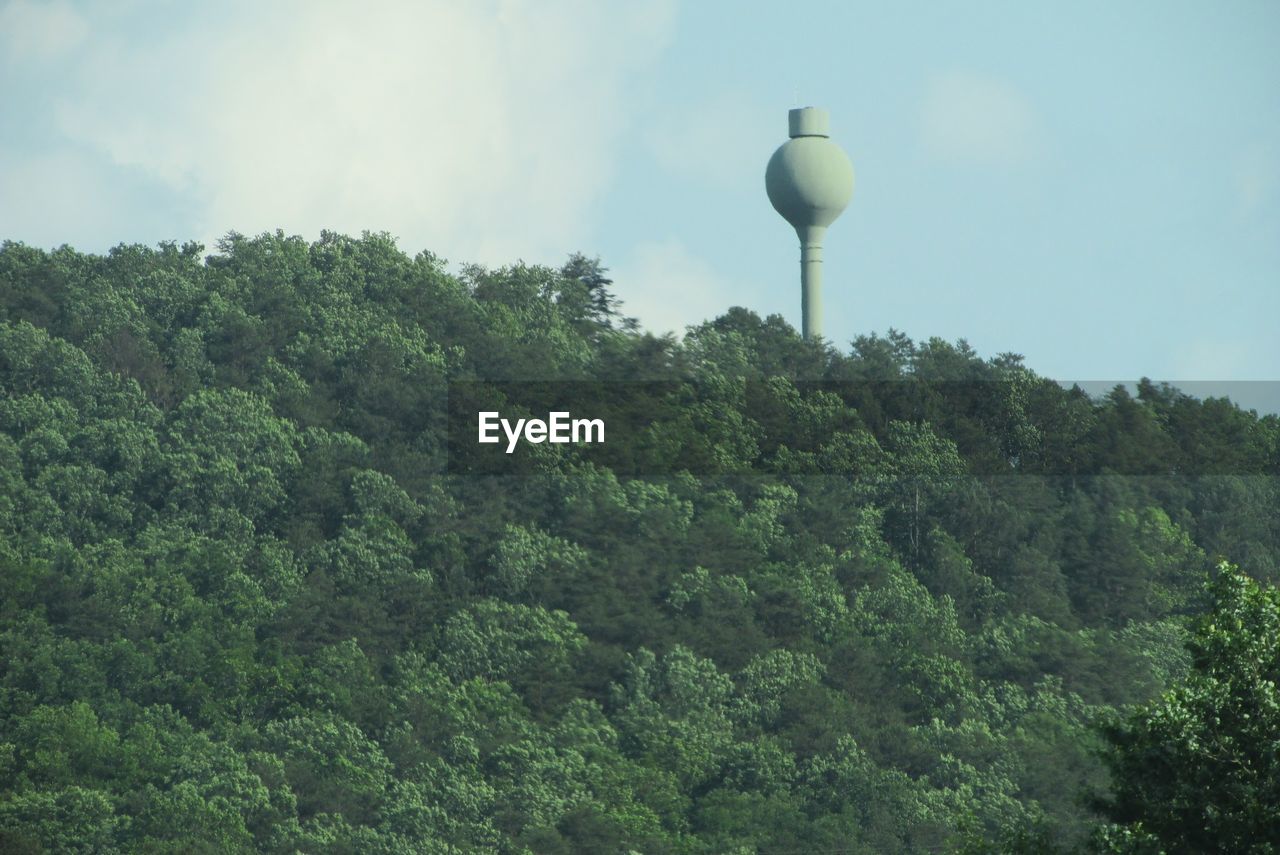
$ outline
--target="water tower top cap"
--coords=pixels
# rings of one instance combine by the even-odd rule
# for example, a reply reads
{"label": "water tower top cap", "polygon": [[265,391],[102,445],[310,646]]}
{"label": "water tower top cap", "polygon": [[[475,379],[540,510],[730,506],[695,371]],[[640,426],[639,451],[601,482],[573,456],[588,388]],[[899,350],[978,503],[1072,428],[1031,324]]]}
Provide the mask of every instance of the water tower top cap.
{"label": "water tower top cap", "polygon": [[829,113],[826,109],[815,107],[803,107],[789,110],[789,134],[791,138],[808,136],[825,137],[830,137],[830,120]]}

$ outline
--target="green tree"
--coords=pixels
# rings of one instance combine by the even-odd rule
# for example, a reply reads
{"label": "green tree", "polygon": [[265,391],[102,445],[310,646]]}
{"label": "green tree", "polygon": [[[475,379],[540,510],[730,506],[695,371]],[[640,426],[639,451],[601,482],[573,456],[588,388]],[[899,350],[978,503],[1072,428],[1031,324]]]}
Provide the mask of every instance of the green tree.
{"label": "green tree", "polygon": [[1108,851],[1229,852],[1280,853],[1280,715],[1280,590],[1258,584],[1224,561],[1209,586],[1212,608],[1196,621],[1189,645],[1193,670],[1181,684],[1131,714],[1128,720],[1111,724],[1106,733],[1113,747],[1108,757],[1114,778],[1113,795],[1102,804],[1106,813],[1117,825],[1101,835]]}

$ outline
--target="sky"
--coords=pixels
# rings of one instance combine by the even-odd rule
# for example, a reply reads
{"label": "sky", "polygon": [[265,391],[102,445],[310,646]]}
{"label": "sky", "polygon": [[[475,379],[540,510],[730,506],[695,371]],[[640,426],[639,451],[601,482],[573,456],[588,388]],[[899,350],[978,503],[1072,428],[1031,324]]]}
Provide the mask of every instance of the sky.
{"label": "sky", "polygon": [[601,258],[624,305],[647,329],[678,332],[738,305],[800,325],[797,237],[766,201],[762,174],[771,152],[787,139],[787,110],[823,106],[857,173],[852,203],[826,236],[824,281],[825,335],[844,351],[855,336],[897,329],[916,339],[966,340],[985,358],[1012,351],[1044,377],[1106,384],[1148,377],[1280,411],[1280,3],[1268,0],[1222,2],[822,2],[794,6],[721,0],[474,0],[221,2],[0,0],[0,239],[100,253],[119,243],[200,240],[212,251],[221,234],[281,230],[315,241],[322,230],[390,232],[410,255],[427,250],[452,265],[561,264],[574,251]]}

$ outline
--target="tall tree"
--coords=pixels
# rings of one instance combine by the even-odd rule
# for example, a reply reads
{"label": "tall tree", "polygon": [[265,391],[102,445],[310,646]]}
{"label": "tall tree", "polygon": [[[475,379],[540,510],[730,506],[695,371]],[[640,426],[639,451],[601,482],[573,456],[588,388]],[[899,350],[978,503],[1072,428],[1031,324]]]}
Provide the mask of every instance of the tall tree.
{"label": "tall tree", "polygon": [[1190,647],[1193,669],[1184,682],[1107,730],[1113,749],[1108,758],[1114,775],[1114,794],[1102,806],[1116,825],[1102,834],[1105,849],[1115,852],[1205,852],[1280,853],[1280,673],[1280,590],[1258,584],[1224,561],[1210,584],[1212,610],[1196,620]]}

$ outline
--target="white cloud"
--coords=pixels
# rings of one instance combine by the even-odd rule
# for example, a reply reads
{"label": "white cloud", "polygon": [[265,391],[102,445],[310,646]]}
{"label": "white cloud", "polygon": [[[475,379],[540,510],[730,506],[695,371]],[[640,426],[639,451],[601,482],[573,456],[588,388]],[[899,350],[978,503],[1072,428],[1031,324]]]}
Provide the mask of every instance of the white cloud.
{"label": "white cloud", "polygon": [[3,54],[12,63],[54,59],[76,48],[89,35],[88,23],[64,0],[38,3],[27,0],[11,0],[0,8],[0,43],[3,47]]}
{"label": "white cloud", "polygon": [[661,165],[676,173],[725,187],[751,186],[762,182],[762,158],[766,158],[780,136],[776,112],[762,108],[742,93],[726,92],[703,102],[671,112],[655,120],[644,132],[645,143]]}
{"label": "white cloud", "polygon": [[39,246],[77,245],[74,236],[83,236],[106,245],[114,243],[99,225],[113,217],[112,190],[94,165],[80,153],[58,150],[13,159],[0,152],[0,241],[7,239],[23,240]]}
{"label": "white cloud", "polygon": [[921,108],[920,118],[921,138],[927,152],[944,161],[1006,165],[1023,163],[1033,158],[1039,147],[1039,131],[1034,111],[1026,98],[1012,84],[998,78],[964,71],[953,71],[936,76],[930,81]]}
{"label": "white cloud", "polygon": [[[1220,381],[1226,379],[1242,379],[1258,373],[1256,356],[1249,342],[1225,337],[1220,338],[1198,337],[1181,345],[1174,360],[1177,379],[1184,381]],[[1261,377],[1257,379],[1276,379],[1273,377]]]}
{"label": "white cloud", "polygon": [[[194,212],[195,227],[206,241],[232,229],[248,234],[278,228],[315,238],[322,227],[357,233],[363,229],[391,231],[408,251],[425,248],[463,262],[557,261],[582,244],[591,227],[591,207],[609,183],[619,142],[628,125],[627,92],[665,45],[672,23],[670,0],[606,5],[583,0],[517,0],[348,3],[335,0],[296,1],[277,4],[241,4],[174,25],[158,38],[95,36],[80,53],[80,84],[55,98],[57,125],[69,141],[101,152],[116,167],[162,182]],[[125,229],[130,215],[124,210],[116,216]]]}
{"label": "white cloud", "polygon": [[1234,174],[1235,188],[1239,207],[1244,214],[1255,213],[1272,199],[1280,183],[1280,161],[1274,149],[1258,144],[1241,153],[1236,159]]}
{"label": "white cloud", "polygon": [[622,313],[639,319],[643,328],[656,334],[668,332],[682,333],[685,327],[711,319],[725,312],[733,303],[737,290],[705,261],[695,256],[677,239],[670,238],[663,241],[648,241],[637,245],[626,262],[614,270],[615,291],[623,303]]}

